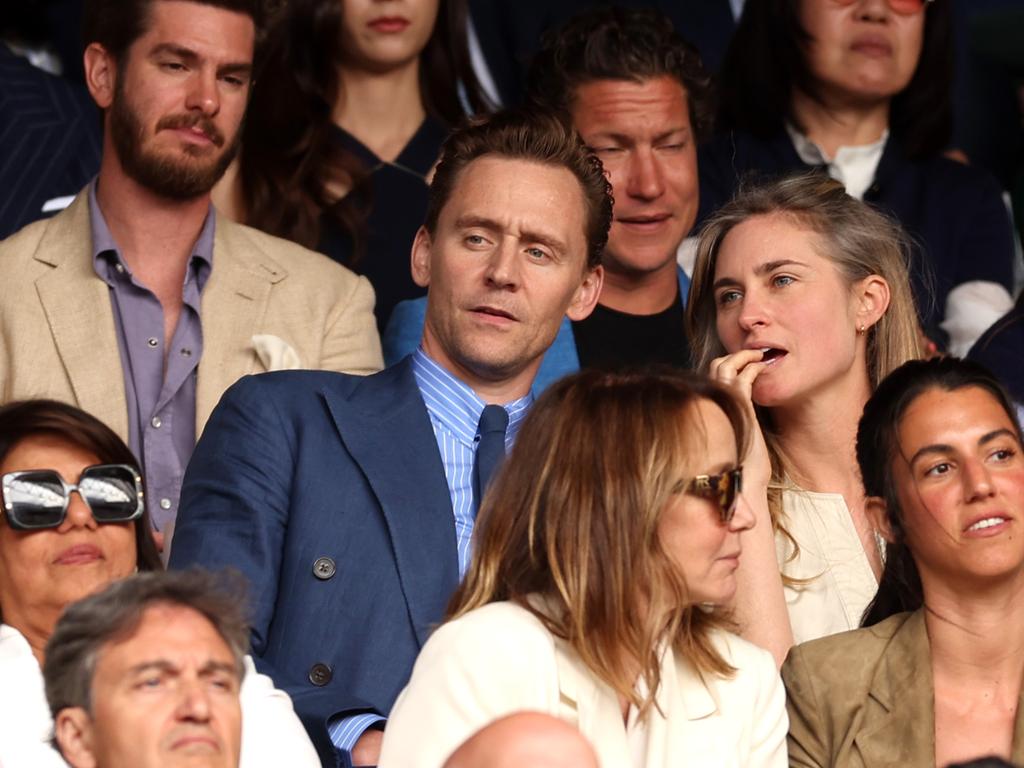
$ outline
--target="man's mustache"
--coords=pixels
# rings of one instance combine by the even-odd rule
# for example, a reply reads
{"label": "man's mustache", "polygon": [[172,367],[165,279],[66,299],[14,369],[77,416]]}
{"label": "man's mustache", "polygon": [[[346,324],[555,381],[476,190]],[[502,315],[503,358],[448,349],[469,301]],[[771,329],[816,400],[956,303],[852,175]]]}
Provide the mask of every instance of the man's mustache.
{"label": "man's mustache", "polygon": [[210,118],[199,114],[179,114],[165,117],[160,120],[156,127],[158,131],[168,129],[189,129],[198,127],[200,131],[218,147],[224,146],[225,138]]}

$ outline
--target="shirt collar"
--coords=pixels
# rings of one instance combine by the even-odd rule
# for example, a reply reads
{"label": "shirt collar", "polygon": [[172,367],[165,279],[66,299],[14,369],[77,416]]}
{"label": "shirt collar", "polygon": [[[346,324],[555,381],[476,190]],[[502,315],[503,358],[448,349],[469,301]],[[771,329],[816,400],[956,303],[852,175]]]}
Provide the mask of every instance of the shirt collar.
{"label": "shirt collar", "polygon": [[[413,373],[429,413],[446,427],[460,441],[469,446],[474,444],[480,417],[486,404],[467,384],[456,377],[419,348],[412,355]],[[510,447],[533,400],[532,392],[523,397],[502,405],[509,414],[509,422],[506,434],[506,445]]]}
{"label": "shirt collar", "polygon": [[[120,265],[122,271],[130,277],[132,273],[120,254],[120,250],[109,229],[97,200],[96,193],[98,179],[94,179],[88,186],[88,202],[92,239],[93,266],[95,273],[110,285],[112,280],[110,269],[112,265]],[[199,235],[193,247],[193,255],[191,261],[192,269],[186,275],[186,283],[193,270],[198,275],[200,291],[212,268],[215,228],[215,216],[211,203]]]}

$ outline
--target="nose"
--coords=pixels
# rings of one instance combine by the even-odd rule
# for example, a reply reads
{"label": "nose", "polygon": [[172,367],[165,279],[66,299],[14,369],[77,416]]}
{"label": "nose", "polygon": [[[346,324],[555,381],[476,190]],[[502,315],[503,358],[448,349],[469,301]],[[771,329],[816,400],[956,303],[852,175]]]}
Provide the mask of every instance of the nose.
{"label": "nose", "polygon": [[963,484],[964,500],[970,502],[984,500],[994,495],[994,488],[988,468],[982,461],[968,460],[964,462],[961,476]]}
{"label": "nose", "polygon": [[626,192],[628,196],[643,200],[655,200],[664,193],[664,180],[660,162],[656,156],[653,147],[639,147],[630,153]]}
{"label": "nose", "polygon": [[769,324],[770,320],[766,305],[756,288],[751,287],[746,289],[742,298],[741,310],[739,314],[739,324],[744,331],[749,332],[758,327],[762,327]]}
{"label": "nose", "polygon": [[213,70],[199,69],[192,76],[189,81],[189,87],[186,99],[186,107],[190,110],[197,110],[206,115],[213,116],[219,111],[219,95],[217,77]]}
{"label": "nose", "polygon": [[858,0],[855,12],[858,19],[869,21],[883,21],[887,19],[890,11],[889,0]]}
{"label": "nose", "polygon": [[76,490],[71,492],[69,500],[67,512],[64,521],[60,527],[63,530],[69,530],[73,528],[86,528],[95,530],[98,525],[95,520],[90,509],[81,496],[79,491]]}
{"label": "nose", "polygon": [[179,719],[197,722],[205,722],[209,720],[211,715],[211,706],[209,692],[207,688],[208,682],[202,678],[193,680],[183,680],[177,712]]}
{"label": "nose", "polygon": [[519,271],[520,265],[517,245],[514,238],[508,237],[503,237],[500,243],[492,251],[488,260],[485,278],[489,286],[495,287],[507,290],[515,290],[519,283],[520,278]]}
{"label": "nose", "polygon": [[756,521],[753,511],[745,499],[741,492],[737,499],[735,512],[729,523],[729,530],[737,533],[754,528]]}

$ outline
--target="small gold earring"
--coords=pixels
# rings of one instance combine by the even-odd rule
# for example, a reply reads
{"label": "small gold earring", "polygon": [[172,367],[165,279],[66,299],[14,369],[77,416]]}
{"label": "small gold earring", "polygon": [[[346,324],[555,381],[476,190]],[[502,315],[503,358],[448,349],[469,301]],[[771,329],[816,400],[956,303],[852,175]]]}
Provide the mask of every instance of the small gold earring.
{"label": "small gold earring", "polygon": [[858,325],[857,331],[859,335],[863,335],[864,334],[866,329],[864,325],[862,323],[859,327]]}

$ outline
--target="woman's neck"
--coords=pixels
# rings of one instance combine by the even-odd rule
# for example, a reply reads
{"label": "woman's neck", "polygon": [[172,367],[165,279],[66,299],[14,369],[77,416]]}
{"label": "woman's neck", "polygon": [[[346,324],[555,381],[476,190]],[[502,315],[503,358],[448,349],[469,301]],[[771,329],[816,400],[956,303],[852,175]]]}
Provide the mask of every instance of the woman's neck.
{"label": "woman's neck", "polygon": [[1002,696],[1010,703],[1015,704],[1019,697],[1024,668],[1024,572],[992,589],[980,588],[974,583],[948,584],[949,578],[931,580],[921,574],[926,596],[925,619],[931,651],[933,671],[938,689],[940,681],[949,689],[973,691],[980,695]]}
{"label": "woman's neck", "polygon": [[808,139],[814,142],[830,157],[834,157],[840,146],[858,146],[873,143],[881,138],[889,123],[889,101],[859,102],[830,99],[816,100],[798,89],[794,89],[791,101],[794,117]]}
{"label": "woman's neck", "polygon": [[339,67],[339,95],[332,114],[334,122],[349,133],[386,162],[394,162],[426,117],[419,81],[419,62],[415,59],[406,65],[383,74]]}
{"label": "woman's neck", "polygon": [[787,460],[792,480],[808,491],[842,493],[851,509],[860,502],[863,492],[856,466],[855,448],[857,427],[863,408],[870,394],[870,385],[865,371],[863,378],[850,376],[848,381],[827,391],[801,397],[795,404],[773,408],[771,414],[777,441]]}
{"label": "woman's neck", "polygon": [[4,623],[16,629],[24,637],[39,665],[43,665],[45,657],[44,653],[46,644],[52,634],[61,610],[53,610],[43,607],[26,610],[23,616],[21,611],[7,612],[4,618]]}

